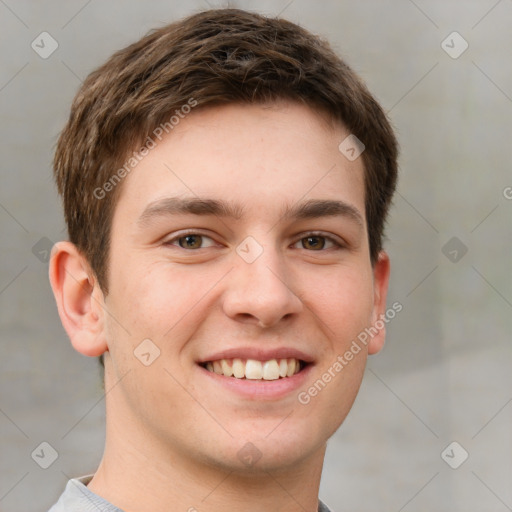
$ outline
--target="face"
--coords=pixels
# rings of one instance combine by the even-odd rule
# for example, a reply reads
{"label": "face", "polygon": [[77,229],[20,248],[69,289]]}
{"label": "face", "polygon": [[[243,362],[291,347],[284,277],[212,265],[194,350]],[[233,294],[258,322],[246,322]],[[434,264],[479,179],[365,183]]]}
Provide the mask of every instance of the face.
{"label": "face", "polygon": [[375,339],[342,365],[342,371],[336,365],[360,333],[383,311],[387,273],[370,264],[365,214],[363,164],[361,157],[351,163],[337,148],[348,134],[342,126],[329,127],[325,120],[305,106],[281,103],[271,106],[232,105],[193,111],[137,165],[124,181],[112,224],[108,295],[105,299],[104,335],[108,346],[106,364],[107,416],[120,433],[159,458],[177,457],[240,471],[268,470],[286,467],[323,454],[325,443],[346,417],[359,388],[368,351],[377,351],[380,342]]}

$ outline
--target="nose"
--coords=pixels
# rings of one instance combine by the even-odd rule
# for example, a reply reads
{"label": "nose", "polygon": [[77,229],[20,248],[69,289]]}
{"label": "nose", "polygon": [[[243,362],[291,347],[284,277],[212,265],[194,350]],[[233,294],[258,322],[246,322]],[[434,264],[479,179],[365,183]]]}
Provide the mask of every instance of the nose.
{"label": "nose", "polygon": [[236,321],[260,326],[266,328],[278,325],[281,322],[292,318],[302,311],[303,303],[293,290],[293,283],[287,275],[285,264],[276,252],[266,248],[262,255],[251,264],[234,254],[236,260],[235,267],[229,276],[229,282],[224,294],[223,307],[225,314]]}

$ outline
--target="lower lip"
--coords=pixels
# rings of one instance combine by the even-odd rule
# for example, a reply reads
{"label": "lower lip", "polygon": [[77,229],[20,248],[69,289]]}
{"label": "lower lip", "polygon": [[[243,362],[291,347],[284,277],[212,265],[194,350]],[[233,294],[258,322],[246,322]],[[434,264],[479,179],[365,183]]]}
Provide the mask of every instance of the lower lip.
{"label": "lower lip", "polygon": [[240,379],[233,377],[228,377],[214,373],[200,366],[199,369],[209,378],[214,382],[246,398],[257,400],[276,400],[284,397],[297,390],[303,385],[313,366],[312,364],[308,364],[299,372],[290,377],[285,377],[270,381],[264,380]]}

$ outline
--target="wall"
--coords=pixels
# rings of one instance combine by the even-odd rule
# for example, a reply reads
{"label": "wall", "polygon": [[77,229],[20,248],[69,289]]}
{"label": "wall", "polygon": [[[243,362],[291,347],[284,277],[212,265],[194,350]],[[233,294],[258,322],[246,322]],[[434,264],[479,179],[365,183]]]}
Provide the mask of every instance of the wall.
{"label": "wall", "polygon": [[[251,1],[230,4],[286,17],[328,38],[366,82],[390,114],[402,146],[400,187],[389,219],[387,244],[393,269],[389,303],[401,301],[404,310],[389,324],[386,349],[370,359],[361,392],[348,419],[329,443],[320,496],[335,510],[456,511],[512,510],[512,392],[511,363],[512,274],[509,267],[512,250],[512,143],[511,1],[399,0],[324,1]],[[51,176],[51,153],[77,88],[86,75],[109,55],[154,28],[199,9],[226,5],[211,1],[48,1],[0,1],[0,75],[1,149],[0,228],[2,233],[0,279],[1,372],[0,397],[0,510],[32,512],[45,510],[56,500],[68,478],[94,472],[103,449],[104,403],[97,362],[74,353],[60,324],[48,282],[45,254],[52,242],[66,237],[59,203]],[[59,458],[45,471],[30,456],[43,441],[56,448]],[[45,30],[59,44],[55,52],[44,60],[32,49],[31,44]],[[45,52],[55,44],[46,38]]]}

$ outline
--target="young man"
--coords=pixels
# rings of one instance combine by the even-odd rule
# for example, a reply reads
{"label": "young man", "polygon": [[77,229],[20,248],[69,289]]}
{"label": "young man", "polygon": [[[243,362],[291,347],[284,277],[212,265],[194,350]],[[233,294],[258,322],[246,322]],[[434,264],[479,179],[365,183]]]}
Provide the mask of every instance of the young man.
{"label": "young man", "polygon": [[318,38],[290,22],[232,9],[203,12],[158,30],[118,53],[86,79],[73,104],[70,119],[57,144],[55,172],[71,240],[55,244],[50,265],[50,278],[62,322],[75,349],[83,355],[103,357],[106,398],[106,446],[96,474],[71,480],[52,512],[108,511],[145,512],[245,510],[283,512],[329,510],[317,499],[326,443],[344,420],[358,392],[368,354],[377,353],[383,345],[389,260],[381,245],[384,222],[396,182],[397,141],[383,111],[353,72]]}

